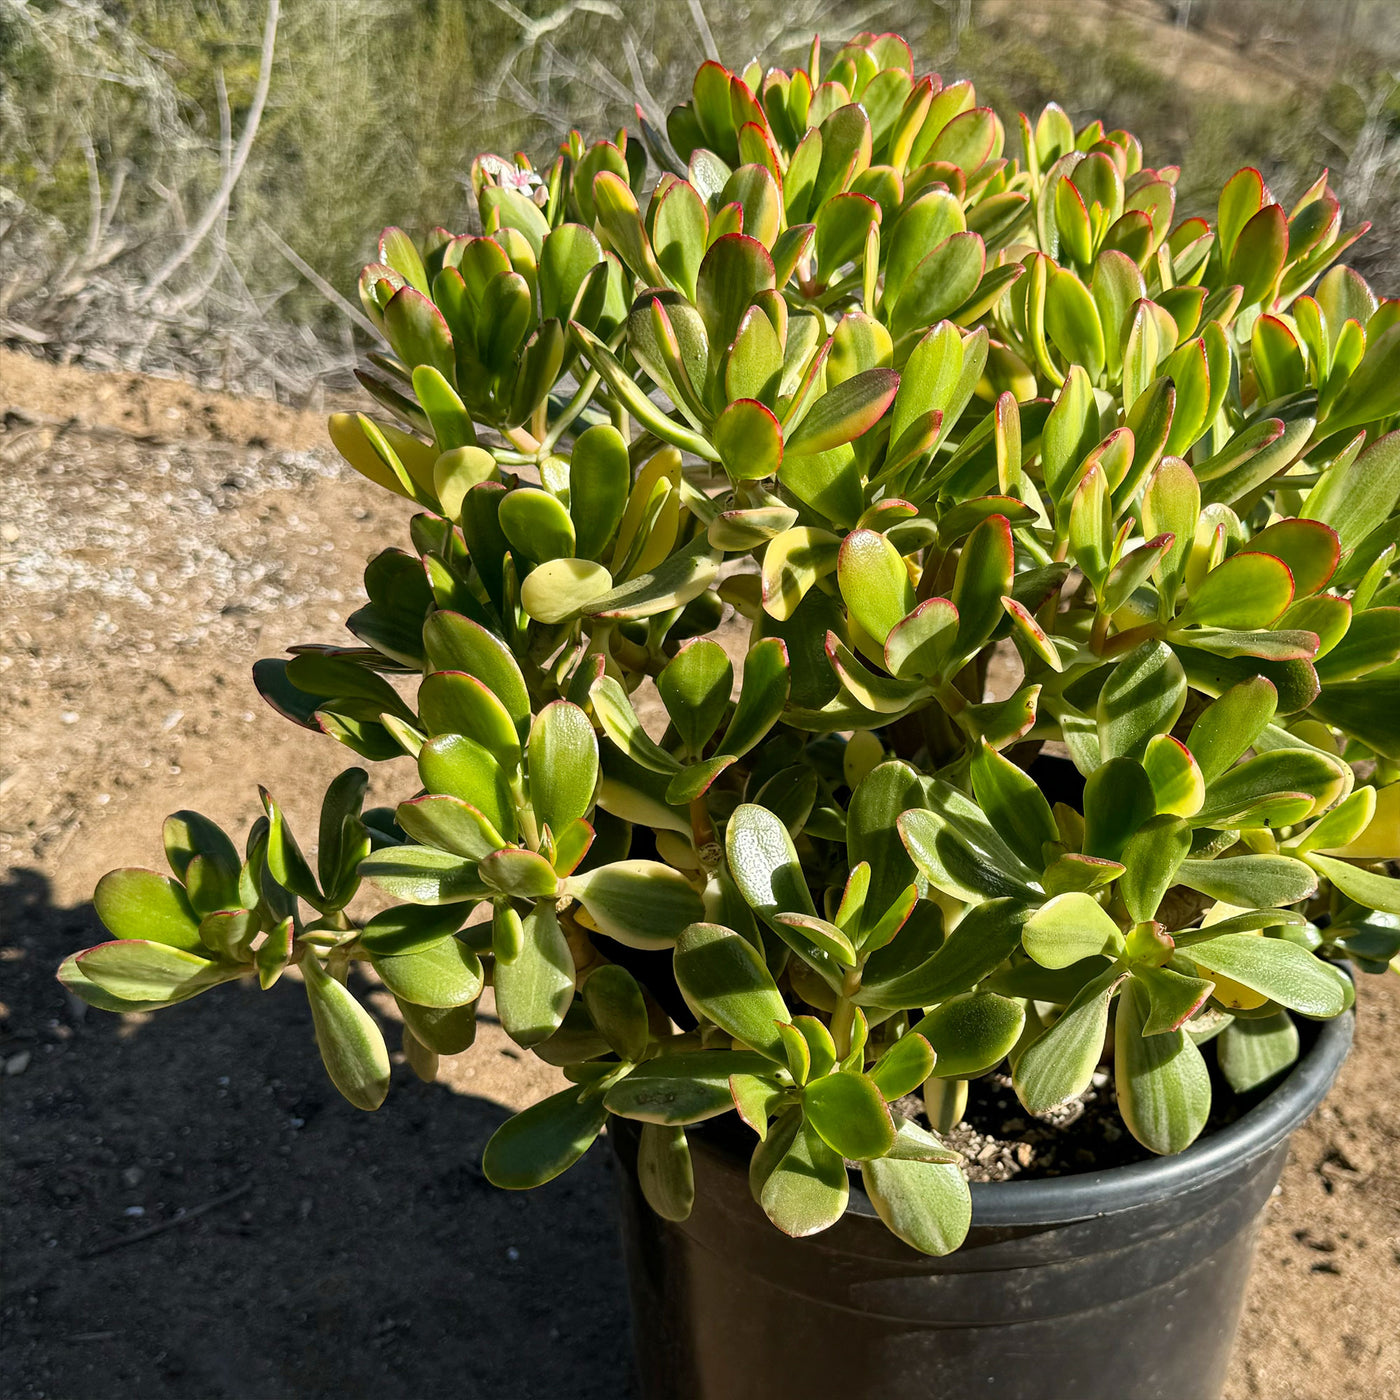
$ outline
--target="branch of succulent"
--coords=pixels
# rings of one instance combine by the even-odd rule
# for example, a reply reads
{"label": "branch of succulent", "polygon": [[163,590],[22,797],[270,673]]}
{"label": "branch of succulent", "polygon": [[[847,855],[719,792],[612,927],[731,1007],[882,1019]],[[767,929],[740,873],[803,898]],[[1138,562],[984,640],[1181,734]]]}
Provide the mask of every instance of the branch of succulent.
{"label": "branch of succulent", "polygon": [[[512,1189],[549,1181],[584,1154],[613,1114],[641,1121],[640,1181],[661,1215],[683,1219],[694,1197],[686,1129],[732,1111],[754,1132],[752,1191],[779,1230],[806,1236],[843,1215],[852,1161],[886,1224],[915,1248],[941,1254],[965,1236],[970,1196],[956,1157],[939,1141],[972,1079],[1010,1062],[1017,1094],[1035,1112],[1082,1093],[1108,1051],[1125,1126],[1152,1153],[1184,1149],[1207,1123],[1211,1056],[1237,1091],[1268,1083],[1298,1055],[1294,1018],[1334,1018],[1353,1000],[1343,965],[1384,973],[1400,949],[1400,734],[1400,309],[1335,260],[1355,241],[1323,176],[1287,210],[1249,168],[1227,182],[1214,220],[1175,217],[1177,169],[1146,167],[1136,138],[1048,109],[1019,123],[1020,158],[1004,157],[1004,125],[967,85],[918,75],[902,39],[867,34],[791,73],[705,64],[666,126],[587,145],[573,133],[548,168],[484,156],[472,167],[483,235],[386,233],[360,284],[364,309],[388,342],[361,379],[389,416],[336,415],[330,436],[356,469],[419,506],[410,544],[372,559],[348,644],[306,645],[255,668],[257,688],[285,716],[406,777],[398,806],[364,811],[365,771],[352,767],[325,794],[314,872],[270,796],[243,854],[207,819],[180,812],[165,827],[173,877],[126,869],[102,880],[96,909],[117,940],[70,957],[59,975],[76,994],[107,1010],[152,1009],[254,973],[266,988],[297,963],[328,1073],[351,1103],[377,1108],[391,1078],[382,1032],[345,985],[350,966],[365,963],[399,1003],[407,1059],[422,1077],[470,1044],[484,984],[510,1037],[564,1071],[572,1086],[506,1122],[486,1148],[486,1175]],[[1051,803],[1025,769],[1044,743],[1060,744],[1083,778],[1083,804]],[[993,650],[1020,676],[1009,696],[985,698]],[[349,913],[362,881],[396,902],[366,920]],[[633,701],[650,679],[668,722],[647,729]],[[929,1126],[894,1107],[923,1089]]]}

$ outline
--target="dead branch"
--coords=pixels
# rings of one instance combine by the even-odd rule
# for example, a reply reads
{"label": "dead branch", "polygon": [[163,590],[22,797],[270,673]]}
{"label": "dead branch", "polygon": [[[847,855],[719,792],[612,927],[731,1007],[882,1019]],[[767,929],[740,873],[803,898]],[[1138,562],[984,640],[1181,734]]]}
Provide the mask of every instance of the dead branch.
{"label": "dead branch", "polygon": [[136,299],[137,306],[145,305],[169,278],[198,248],[225,210],[244,168],[258,130],[270,86],[281,0],[268,0],[258,79],[243,130],[231,162],[219,187],[181,245],[154,273]]}

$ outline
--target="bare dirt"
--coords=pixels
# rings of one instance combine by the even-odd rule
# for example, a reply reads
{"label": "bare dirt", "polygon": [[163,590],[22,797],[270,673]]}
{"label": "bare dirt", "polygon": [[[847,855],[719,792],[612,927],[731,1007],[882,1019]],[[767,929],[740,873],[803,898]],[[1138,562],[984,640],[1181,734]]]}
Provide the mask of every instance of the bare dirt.
{"label": "bare dirt", "polygon": [[[293,642],[337,639],[368,556],[403,539],[408,513],[322,449],[321,418],[155,380],[52,369],[0,350],[0,898],[0,1082],[4,1119],[0,1395],[68,1400],[278,1400],[309,1396],[619,1399],[631,1393],[625,1288],[615,1235],[610,1156],[601,1145],[552,1186],[522,1196],[495,1191],[479,1174],[480,1148],[506,1113],[552,1091],[558,1073],[516,1051],[488,1016],[475,1047],[424,1087],[401,1064],[387,1106],[371,1117],[341,1102],[320,1069],[300,988],[289,982],[269,994],[225,988],[154,1017],[87,1014],[52,979],[61,956],[101,936],[87,898],[97,877],[117,864],[161,865],[159,819],[180,806],[195,806],[240,834],[259,811],[255,783],[265,781],[307,827],[321,786],[355,756],[282,722],[254,694],[249,665]],[[1330,1101],[1296,1137],[1280,1193],[1269,1205],[1228,1400],[1400,1395],[1400,981],[1366,978],[1361,989],[1357,1047]],[[395,1046],[391,1003],[366,988]]]}

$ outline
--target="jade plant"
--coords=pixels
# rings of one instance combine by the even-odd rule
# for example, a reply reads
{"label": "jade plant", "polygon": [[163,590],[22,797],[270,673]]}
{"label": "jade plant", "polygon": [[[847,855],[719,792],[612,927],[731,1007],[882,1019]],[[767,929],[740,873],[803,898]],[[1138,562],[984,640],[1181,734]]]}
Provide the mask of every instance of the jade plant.
{"label": "jade plant", "polygon": [[[613,1116],[639,1123],[639,1181],[660,1215],[684,1219],[696,1190],[687,1133],[733,1112],[752,1141],[752,1194],[778,1228],[798,1237],[830,1227],[846,1209],[852,1163],[888,1228],[920,1251],[955,1249],[970,1224],[969,1188],[948,1134],[975,1078],[1004,1069],[1032,1114],[1080,1095],[1109,1060],[1125,1127],[1151,1153],[1179,1152],[1205,1127],[1215,1078],[1237,1093],[1265,1086],[1299,1055],[1298,1021],[1338,1016],[1354,995],[1344,965],[1379,974],[1400,962],[1400,696],[1400,307],[1337,261],[1353,241],[1325,175],[1285,206],[1252,168],[1228,180],[1211,217],[1177,215],[1178,169],[1148,166],[1137,138],[1051,107],[1018,123],[1019,156],[969,83],[918,75],[902,39],[867,34],[790,72],[705,64],[667,123],[590,144],[572,132],[548,167],[485,155],[471,168],[481,233],[387,231],[358,285],[383,340],[360,379],[383,411],[334,415],[330,438],[353,468],[415,506],[408,545],[375,556],[346,638],[297,646],[255,667],[256,688],[277,711],[373,763],[391,804],[366,809],[367,770],[352,766],[325,793],[312,866],[272,796],[241,850],[207,818],[181,811],[164,828],[172,875],[121,869],[99,883],[95,909],[116,939],[68,958],[59,977],[80,998],[114,1012],[166,1007],[226,981],[298,972],[329,1078],[358,1108],[378,1108],[392,1078],[383,1029],[361,1000],[376,982],[398,1003],[405,1059],[422,1078],[471,1045],[484,986],[507,1035],[562,1071],[569,1086],[507,1121],[485,1149],[486,1176],[510,1189],[545,1183],[581,1157]],[[1027,769],[1048,744],[1069,776],[1054,801]]]}

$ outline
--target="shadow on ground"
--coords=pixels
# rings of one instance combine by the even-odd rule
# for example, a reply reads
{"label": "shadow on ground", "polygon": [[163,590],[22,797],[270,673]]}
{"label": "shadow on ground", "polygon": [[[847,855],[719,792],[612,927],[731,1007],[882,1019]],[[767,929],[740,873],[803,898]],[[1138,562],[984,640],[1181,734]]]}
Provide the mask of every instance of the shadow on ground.
{"label": "shadow on ground", "polygon": [[[419,1084],[403,1066],[383,1110],[363,1115],[340,1100],[319,1065],[300,988],[289,984],[266,996],[234,986],[145,1019],[84,1012],[52,978],[60,958],[103,937],[90,905],[54,907],[44,875],[21,868],[0,885],[0,985],[10,1033],[3,1053],[4,1143],[3,1396],[83,1400],[338,1397],[622,1400],[633,1392],[625,1288],[617,1241],[612,1156],[603,1142],[563,1179],[520,1196],[491,1188],[478,1169],[483,1145],[507,1111],[488,1099]],[[222,1202],[173,1228],[139,1237],[142,1231],[209,1202]]]}

